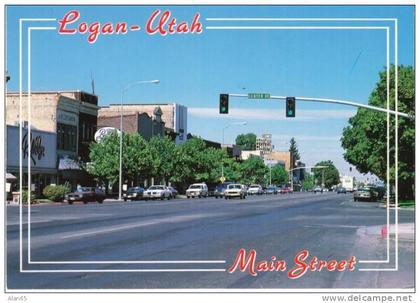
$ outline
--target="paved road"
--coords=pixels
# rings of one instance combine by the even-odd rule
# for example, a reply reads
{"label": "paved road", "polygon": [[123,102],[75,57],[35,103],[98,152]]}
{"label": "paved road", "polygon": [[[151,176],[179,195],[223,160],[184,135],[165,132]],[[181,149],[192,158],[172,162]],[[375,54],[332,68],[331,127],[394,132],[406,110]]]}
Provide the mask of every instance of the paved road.
{"label": "paved road", "polygon": [[[354,254],[358,260],[369,259],[384,259],[386,255],[386,239],[381,237],[380,226],[385,224],[386,212],[378,203],[353,202],[350,195],[300,193],[289,195],[254,196],[243,200],[206,199],[159,201],[108,202],[101,204],[49,205],[31,206],[30,264],[28,264],[27,217],[28,208],[23,208],[23,269],[30,272],[19,273],[19,207],[7,207],[7,285],[9,289],[105,289],[214,288],[341,288],[414,287],[414,243],[411,237],[400,236],[400,268],[398,272],[360,272],[359,267],[394,267],[394,240],[391,236],[391,264],[357,264],[354,272],[321,271],[307,273],[299,279],[289,279],[286,272],[261,272],[255,277],[243,272],[229,273],[225,270],[232,265],[239,249],[256,249],[257,261],[275,256],[286,261],[290,269],[297,252],[305,249],[320,259],[347,259]],[[399,218],[401,223],[414,221],[414,211],[400,211]]]}

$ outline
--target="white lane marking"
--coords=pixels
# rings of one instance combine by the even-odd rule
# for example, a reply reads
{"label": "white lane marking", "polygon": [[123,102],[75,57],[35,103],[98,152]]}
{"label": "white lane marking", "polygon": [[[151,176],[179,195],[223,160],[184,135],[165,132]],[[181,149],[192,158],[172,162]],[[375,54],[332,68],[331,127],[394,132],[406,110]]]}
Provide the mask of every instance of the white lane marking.
{"label": "white lane marking", "polygon": [[77,238],[82,237],[100,234],[118,231],[148,226],[160,224],[168,224],[188,221],[205,218],[205,217],[209,217],[212,215],[182,215],[168,218],[160,219],[155,219],[144,222],[137,223],[131,224],[127,224],[114,227],[107,228],[101,229],[97,229],[82,233],[73,234],[69,234],[61,237],[61,239]]}
{"label": "white lane marking", "polygon": [[351,228],[356,229],[361,228],[366,226],[345,225],[341,225],[327,224],[316,224],[314,225],[307,225],[303,226],[306,228],[321,227],[326,227],[331,228],[329,227],[336,228]]}

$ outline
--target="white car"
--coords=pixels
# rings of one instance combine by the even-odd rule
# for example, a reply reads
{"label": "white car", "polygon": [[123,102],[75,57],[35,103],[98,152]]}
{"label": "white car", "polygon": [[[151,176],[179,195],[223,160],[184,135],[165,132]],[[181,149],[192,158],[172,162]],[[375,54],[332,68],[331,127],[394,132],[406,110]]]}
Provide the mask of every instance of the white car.
{"label": "white car", "polygon": [[161,185],[152,185],[154,186],[150,186],[143,194],[143,198],[146,200],[153,199],[162,199],[160,200],[168,199],[168,200],[172,198],[172,193],[168,188],[167,186]]}
{"label": "white car", "polygon": [[263,194],[263,190],[261,186],[259,185],[251,185],[248,187],[247,194],[252,195],[259,195]]}
{"label": "white car", "polygon": [[196,183],[191,185],[190,185],[186,192],[187,198],[192,198],[197,197],[199,198],[208,196],[208,188],[206,184],[204,183]]}
{"label": "white car", "polygon": [[229,199],[231,198],[238,197],[241,199],[245,199],[247,193],[246,188],[244,185],[240,184],[229,184],[227,187],[227,188],[224,193],[225,199]]}

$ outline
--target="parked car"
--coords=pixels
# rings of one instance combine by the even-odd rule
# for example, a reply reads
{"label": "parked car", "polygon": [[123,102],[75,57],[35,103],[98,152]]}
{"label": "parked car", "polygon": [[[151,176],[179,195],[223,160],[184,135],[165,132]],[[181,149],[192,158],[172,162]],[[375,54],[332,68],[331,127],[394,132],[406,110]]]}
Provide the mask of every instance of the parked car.
{"label": "parked car", "polygon": [[363,187],[365,188],[360,188],[356,190],[353,194],[354,201],[363,201],[361,200],[370,201],[374,201],[375,199],[375,195],[372,189],[367,187]]}
{"label": "parked car", "polygon": [[168,200],[172,198],[172,193],[168,188],[167,186],[161,185],[152,185],[154,186],[150,186],[143,194],[143,198],[146,200],[153,199],[162,199],[160,200],[168,199]]}
{"label": "parked car", "polygon": [[267,194],[277,194],[277,188],[274,186],[269,186],[268,188],[267,186],[266,193]]}
{"label": "parked car", "polygon": [[281,187],[280,192],[282,194],[286,194],[293,193],[292,189],[289,187],[286,186],[282,188]]}
{"label": "parked car", "polygon": [[321,186],[316,186],[313,190],[314,193],[318,193],[317,192],[323,193],[324,190],[323,189]]}
{"label": "parked car", "polygon": [[224,197],[224,193],[228,185],[234,183],[232,182],[224,182],[224,183],[217,185],[214,191],[214,196],[217,200],[217,198],[222,198]]}
{"label": "parked car", "polygon": [[196,183],[191,185],[190,185],[186,192],[187,198],[193,198],[197,197],[199,198],[208,196],[208,188],[206,184],[204,183]]}
{"label": "parked car", "polygon": [[100,188],[90,187],[81,187],[75,192],[69,193],[65,195],[64,201],[68,203],[69,204],[73,204],[73,202],[80,201],[86,204],[89,202],[94,202],[103,203],[103,202],[105,198],[105,194]]}
{"label": "parked car", "polygon": [[144,189],[145,188],[139,187],[130,187],[127,191],[123,196],[124,201],[131,200],[139,200],[143,197]]}
{"label": "parked car", "polygon": [[261,195],[263,194],[263,190],[261,186],[261,185],[252,184],[248,187],[247,192],[247,194],[250,195]]}
{"label": "parked car", "polygon": [[241,199],[245,199],[246,195],[246,188],[244,185],[240,184],[229,184],[224,192],[225,199],[230,199],[234,197],[238,197]]}
{"label": "parked car", "polygon": [[178,194],[178,190],[175,188],[171,186],[168,186],[168,188],[171,192],[172,196],[172,198],[176,198],[176,197]]}
{"label": "parked car", "polygon": [[338,187],[336,191],[338,195],[339,194],[346,194],[347,192],[346,188],[342,187]]}
{"label": "parked car", "polygon": [[386,191],[384,187],[380,186],[365,186],[369,188],[373,193],[375,200],[382,200],[384,198]]}

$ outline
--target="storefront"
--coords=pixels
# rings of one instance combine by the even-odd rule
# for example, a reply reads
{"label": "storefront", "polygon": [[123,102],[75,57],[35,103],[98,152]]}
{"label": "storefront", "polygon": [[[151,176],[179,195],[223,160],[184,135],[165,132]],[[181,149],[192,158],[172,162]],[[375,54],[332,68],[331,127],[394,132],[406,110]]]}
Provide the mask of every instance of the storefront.
{"label": "storefront", "polygon": [[22,184],[23,188],[28,188],[28,161],[30,165],[31,175],[31,188],[35,193],[40,194],[45,186],[51,184],[57,184],[57,163],[56,148],[57,142],[55,133],[36,130],[31,130],[30,142],[29,144],[28,128],[22,128],[22,140],[20,145],[19,138],[19,127],[7,125],[7,158],[6,165],[8,173],[16,177],[10,185],[10,192],[19,188],[20,170],[19,155],[22,154]]}

